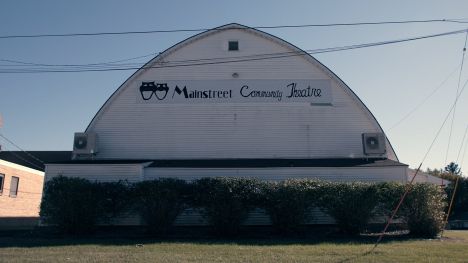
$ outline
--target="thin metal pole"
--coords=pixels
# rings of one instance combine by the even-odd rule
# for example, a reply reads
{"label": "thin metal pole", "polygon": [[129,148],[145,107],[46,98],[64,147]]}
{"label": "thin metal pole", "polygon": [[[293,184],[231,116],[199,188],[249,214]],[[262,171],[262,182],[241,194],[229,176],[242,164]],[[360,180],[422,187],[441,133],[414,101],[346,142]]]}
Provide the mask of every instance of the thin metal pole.
{"label": "thin metal pole", "polygon": [[448,222],[449,217],[451,212],[454,200],[458,186],[458,184],[460,176],[457,176],[456,183],[455,181],[455,186],[453,191],[450,203],[446,217],[444,224],[444,226],[441,233],[441,237],[443,237],[444,231],[446,226]]}
{"label": "thin metal pole", "polygon": [[422,162],[417,169],[410,182],[406,185],[406,189],[404,193],[401,197],[396,207],[393,211],[391,216],[390,217],[387,221],[387,223],[383,230],[379,236],[374,246],[371,251],[372,252],[378,245],[383,238],[383,237],[389,226],[392,223],[393,219],[401,206],[403,202],[410,190],[413,182],[419,172],[422,165]]}

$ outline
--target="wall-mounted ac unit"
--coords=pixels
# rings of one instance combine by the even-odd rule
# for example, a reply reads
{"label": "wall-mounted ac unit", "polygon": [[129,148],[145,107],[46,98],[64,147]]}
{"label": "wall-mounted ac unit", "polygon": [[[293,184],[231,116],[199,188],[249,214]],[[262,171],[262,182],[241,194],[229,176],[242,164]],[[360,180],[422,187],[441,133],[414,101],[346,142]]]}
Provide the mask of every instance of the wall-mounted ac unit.
{"label": "wall-mounted ac unit", "polygon": [[362,140],[364,152],[364,154],[369,155],[381,155],[386,153],[386,146],[385,135],[382,133],[363,133],[362,136]]}
{"label": "wall-mounted ac unit", "polygon": [[97,134],[93,132],[90,132],[86,133],[75,133],[73,147],[73,152],[74,156],[80,156],[93,155],[97,153],[98,152],[97,143]]}

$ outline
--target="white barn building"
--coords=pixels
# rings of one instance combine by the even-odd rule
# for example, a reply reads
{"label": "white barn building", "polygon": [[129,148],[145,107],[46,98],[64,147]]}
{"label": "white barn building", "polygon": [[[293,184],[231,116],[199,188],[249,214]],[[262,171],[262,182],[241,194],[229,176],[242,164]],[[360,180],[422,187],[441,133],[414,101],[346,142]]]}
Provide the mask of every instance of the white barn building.
{"label": "white barn building", "polygon": [[118,88],[97,113],[84,133],[75,134],[74,160],[46,164],[46,180],[58,175],[82,177],[92,180],[105,181],[127,180],[131,182],[166,177],[175,177],[189,180],[210,176],[255,177],[266,180],[280,180],[288,178],[315,178],[344,181],[407,181],[407,165],[400,163],[392,147],[374,116],[352,90],[330,70],[304,51],[285,41],[267,33],[238,24],[230,24],[190,37],[161,53],[136,72]]}

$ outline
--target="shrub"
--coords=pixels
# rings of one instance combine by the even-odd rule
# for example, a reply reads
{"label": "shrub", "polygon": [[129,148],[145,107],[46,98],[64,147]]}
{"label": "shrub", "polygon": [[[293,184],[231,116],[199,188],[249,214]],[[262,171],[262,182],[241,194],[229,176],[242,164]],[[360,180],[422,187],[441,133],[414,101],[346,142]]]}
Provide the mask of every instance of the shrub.
{"label": "shrub", "polygon": [[262,206],[269,216],[276,231],[283,234],[288,234],[300,232],[300,227],[306,223],[309,218],[311,209],[314,205],[317,197],[317,189],[320,183],[318,181],[306,180],[288,180],[280,182],[271,182],[263,184],[261,197],[262,201]]}
{"label": "shrub", "polygon": [[341,232],[354,235],[359,233],[366,227],[368,222],[373,215],[373,212],[378,203],[377,192],[377,187],[373,184],[356,182],[354,183],[325,183],[320,192],[320,201],[319,206],[325,210],[330,215],[334,218]]}
{"label": "shrub", "polygon": [[241,178],[219,177],[215,178],[203,178],[198,180],[193,183],[194,187],[194,199],[193,205],[199,208],[202,215],[209,223],[213,228],[216,234],[229,236],[236,235],[239,231],[240,225],[247,217],[250,210],[254,207],[257,202],[257,194],[259,185],[258,180]]}
{"label": "shrub", "polygon": [[260,182],[254,179],[220,177],[216,178],[203,178],[190,183],[177,179],[165,178],[131,184],[124,182],[98,183],[89,181],[85,179],[59,176],[46,182],[42,199],[40,215],[44,223],[57,226],[61,232],[71,234],[90,233],[100,222],[118,217],[122,212],[137,209],[148,227],[149,232],[156,234],[164,234],[170,229],[178,215],[189,205],[199,209],[202,215],[211,225],[217,234],[232,236],[239,232],[240,226],[254,207],[262,207],[270,217],[275,230],[284,234],[299,232],[308,219],[309,212],[314,206],[322,209],[334,218],[340,230],[348,234],[357,234],[364,230],[371,217],[382,214],[389,216],[396,206],[408,186],[410,190],[397,215],[401,219],[405,222],[412,235],[423,237],[434,237],[442,230],[444,222],[445,194],[437,185],[419,184],[410,186],[390,182],[375,184],[354,182],[350,183],[324,182],[309,180],[288,180],[280,182]]}
{"label": "shrub", "polygon": [[151,234],[165,234],[172,226],[176,218],[183,210],[186,206],[187,201],[188,187],[187,183],[183,180],[168,178],[162,178],[157,180],[147,181],[143,181],[135,184],[134,190],[135,202],[136,207],[146,224],[147,224],[148,230]]}
{"label": "shrub", "polygon": [[425,184],[416,184],[411,186],[411,189],[402,208],[406,218],[408,227],[410,234],[420,237],[435,237],[441,232],[444,226],[444,210],[446,205],[445,201],[446,197],[442,190],[436,185],[423,183]]}
{"label": "shrub", "polygon": [[40,215],[44,223],[57,226],[62,233],[71,234],[79,234],[88,233],[94,230],[98,220],[102,216],[103,212],[100,199],[98,194],[99,190],[96,183],[93,183],[85,179],[59,176],[46,182],[45,184],[41,206]]}
{"label": "shrub", "polygon": [[430,184],[415,184],[410,186],[399,183],[387,182],[389,183],[381,183],[377,185],[378,189],[379,205],[380,209],[385,215],[390,216],[407,188],[409,186],[409,191],[399,210],[394,219],[402,219],[406,224],[408,229],[412,235],[420,237],[435,237],[442,230],[444,222],[444,209],[446,205],[446,198],[444,193],[438,186]]}
{"label": "shrub", "polygon": [[131,191],[132,185],[125,181],[119,181],[117,182],[107,182],[97,183],[98,193],[99,199],[101,203],[101,207],[103,215],[102,221],[103,220],[108,223],[112,221],[111,220],[116,218],[125,212],[129,212],[132,207],[133,201],[131,197]]}
{"label": "shrub", "polygon": [[[391,216],[391,215],[398,204],[400,200],[406,189],[406,185],[398,182],[383,182],[376,185],[377,189],[378,205],[376,211],[377,214],[382,215],[387,217]],[[401,208],[396,215],[397,216],[393,219],[402,218],[404,215]],[[407,201],[404,202],[407,203]]]}

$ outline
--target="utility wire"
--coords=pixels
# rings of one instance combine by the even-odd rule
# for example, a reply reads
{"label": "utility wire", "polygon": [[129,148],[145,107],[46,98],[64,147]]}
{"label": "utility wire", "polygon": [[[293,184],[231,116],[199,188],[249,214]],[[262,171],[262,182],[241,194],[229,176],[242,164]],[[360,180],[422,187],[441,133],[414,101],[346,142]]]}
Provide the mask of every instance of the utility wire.
{"label": "utility wire", "polygon": [[[304,51],[310,54],[315,54],[328,52],[332,52],[350,49],[360,48],[378,45],[382,45],[401,42],[422,39],[426,38],[443,36],[448,35],[462,33],[466,30],[459,30],[457,31],[446,32],[438,34],[399,40],[385,41],[347,46],[336,47],[306,50]],[[215,61],[220,60],[220,63],[227,59],[239,59],[244,58],[248,59],[252,58],[260,58],[267,59],[266,55],[267,56],[288,55],[306,55],[301,51],[287,51],[289,52],[269,53],[251,55],[239,56],[227,58],[226,57],[208,58],[195,59],[172,61],[165,62],[166,65],[170,63],[198,62],[207,61]],[[112,62],[85,64],[41,64],[21,61],[21,63],[34,64],[48,66],[82,66],[108,64]],[[140,67],[136,67],[126,68],[124,67],[120,68],[115,69],[117,70],[124,70],[139,69]],[[31,69],[24,69],[22,70],[36,71],[41,70],[36,68]],[[139,57],[146,57],[152,55],[150,54]],[[16,60],[11,60],[3,59],[6,61],[14,61]],[[127,64],[120,64],[120,66],[124,66]],[[124,59],[125,60],[130,60],[134,58]]]}
{"label": "utility wire", "polygon": [[[128,65],[133,65],[141,67],[141,63],[135,63],[119,64],[111,62],[104,62],[85,64],[49,64],[37,63],[21,61],[5,59],[0,59],[1,60],[11,62],[19,63],[23,63],[23,65],[1,65],[4,66],[22,66],[35,65],[47,67],[81,67],[85,68],[91,65],[95,65],[112,64],[112,66],[120,66],[120,67]],[[254,58],[262,58],[260,57],[266,58],[267,56],[288,55],[303,55],[303,52],[293,51],[289,51],[285,52],[265,53],[259,54],[249,55],[230,57],[227,58],[231,59]],[[177,60],[163,62],[166,64],[171,63],[173,64],[176,63],[202,62],[215,61],[222,61],[228,59],[225,57],[213,57],[211,58],[203,58],[195,59]],[[324,48],[320,49],[308,50],[312,52],[330,49],[331,48]],[[140,57],[145,57],[156,54],[156,53],[145,55]],[[128,61],[129,59],[123,59]]]}
{"label": "utility wire", "polygon": [[414,180],[418,174],[422,166],[431,150],[439,135],[450,115],[454,109],[457,102],[459,98],[465,89],[467,84],[468,84],[468,80],[467,80],[458,94],[448,113],[445,117],[443,122],[436,134],[433,140],[425,154],[418,168],[410,181],[407,185],[404,193],[401,197],[397,205],[393,211],[390,217],[388,218],[387,223],[379,236],[370,252],[373,252],[377,247],[380,242],[383,238],[389,226],[392,222],[400,207],[410,190]]}
{"label": "utility wire", "polygon": [[458,93],[460,88],[461,78],[465,56],[466,50],[467,41],[468,37],[468,30],[466,33],[465,39],[462,56],[461,66],[459,74],[457,87],[456,94],[455,105],[453,111],[450,128],[449,137],[449,138],[446,151],[444,165],[448,164],[447,163],[448,155],[450,147],[452,134],[453,130],[453,125],[455,120],[457,103],[456,103],[458,99]]}
{"label": "utility wire", "polygon": [[458,163],[460,155],[464,147],[465,143],[467,143],[468,143],[468,140],[465,142],[465,139],[468,132],[468,124],[467,124],[461,143],[457,156],[456,161],[456,163]]}
{"label": "utility wire", "polygon": [[[61,37],[71,37],[94,36],[119,35],[149,34],[160,33],[169,33],[192,32],[200,32],[210,30],[226,30],[223,28],[198,28],[196,29],[180,29],[158,30],[136,31],[107,32],[81,33],[48,34],[15,35],[6,35],[0,36],[0,39],[29,38],[38,38]],[[468,22],[460,21],[464,19],[431,19],[427,20],[411,20],[389,21],[366,22],[344,23],[311,24],[293,25],[260,26],[248,27],[246,28],[261,29],[270,29],[293,28],[323,27],[352,26],[377,25],[424,23],[453,23],[464,24]],[[244,29],[244,27],[240,27],[240,29]]]}
{"label": "utility wire", "polygon": [[[468,82],[468,79],[464,84],[460,92],[457,91],[456,97],[454,102],[451,107],[448,113],[445,117],[443,122],[436,134],[428,149],[421,162],[418,168],[413,176],[411,180],[407,185],[406,189],[404,193],[401,197],[396,207],[393,211],[387,222],[387,223],[370,252],[373,252],[383,238],[385,233],[399,209],[404,200],[411,189],[411,185],[419,172],[422,165],[425,161],[432,148],[445,124],[450,116],[451,112],[455,110],[458,100],[465,89]],[[456,188],[452,197],[449,212],[454,199]],[[447,215],[445,223],[447,222],[449,214]],[[466,39],[465,44],[464,52],[465,52],[466,48]],[[458,185],[458,177],[456,183]],[[460,81],[457,87],[459,88]],[[462,57],[464,58],[464,53]],[[462,64],[463,66],[463,59]],[[467,33],[468,35],[468,30]]]}
{"label": "utility wire", "polygon": [[0,132],[0,137],[1,137],[12,145],[14,146],[29,156],[42,164],[44,164],[44,162],[33,155],[24,150],[12,141],[6,137],[2,134]]}
{"label": "utility wire", "polygon": [[388,129],[389,131],[397,127],[415,112],[423,105],[427,102],[427,100],[435,94],[439,89],[443,87],[443,86],[452,76],[460,67],[460,65],[459,65],[434,89],[432,90],[430,94],[426,96],[423,100],[415,106],[405,115],[393,125]]}
{"label": "utility wire", "polygon": [[85,72],[119,71],[144,69],[157,68],[169,68],[178,67],[197,66],[219,64],[253,61],[282,58],[294,56],[304,56],[312,54],[317,54],[365,48],[399,43],[424,39],[439,37],[463,33],[468,32],[467,28],[462,30],[458,30],[422,36],[379,42],[360,44],[338,47],[326,48],[304,51],[298,51],[278,53],[271,53],[272,55],[261,54],[238,57],[221,58],[215,61],[211,61],[208,59],[198,59],[188,60],[192,63],[177,63],[168,61],[166,62],[162,62],[158,65],[154,66],[132,67],[110,68],[71,69],[24,69],[20,70],[16,69],[10,70],[6,69],[0,70],[0,73],[6,74],[7,73],[38,73]]}
{"label": "utility wire", "polygon": [[439,135],[444,126],[453,110],[454,110],[455,106],[458,101],[458,100],[466,87],[467,83],[468,85],[468,79],[464,84],[460,92],[456,98],[444,120],[441,126],[437,132],[435,137],[426,153],[423,158],[422,162],[424,162],[433,146]]}
{"label": "utility wire", "polygon": [[43,166],[42,168],[41,166],[26,159],[22,157],[13,151],[7,151],[11,154],[17,158],[31,165],[36,168],[37,168],[41,171],[43,170]]}
{"label": "utility wire", "polygon": [[468,145],[468,138],[465,145],[465,149],[464,149],[461,161],[461,167],[464,167],[465,156],[467,151]]}
{"label": "utility wire", "polygon": [[135,57],[125,59],[115,60],[111,61],[94,63],[80,64],[51,64],[37,63],[24,61],[7,59],[0,59],[0,61],[19,64],[20,65],[0,65],[1,66],[34,66],[55,67],[69,67],[90,66],[96,66],[114,64],[143,58],[151,56],[154,56],[159,53],[152,53],[148,54]]}

